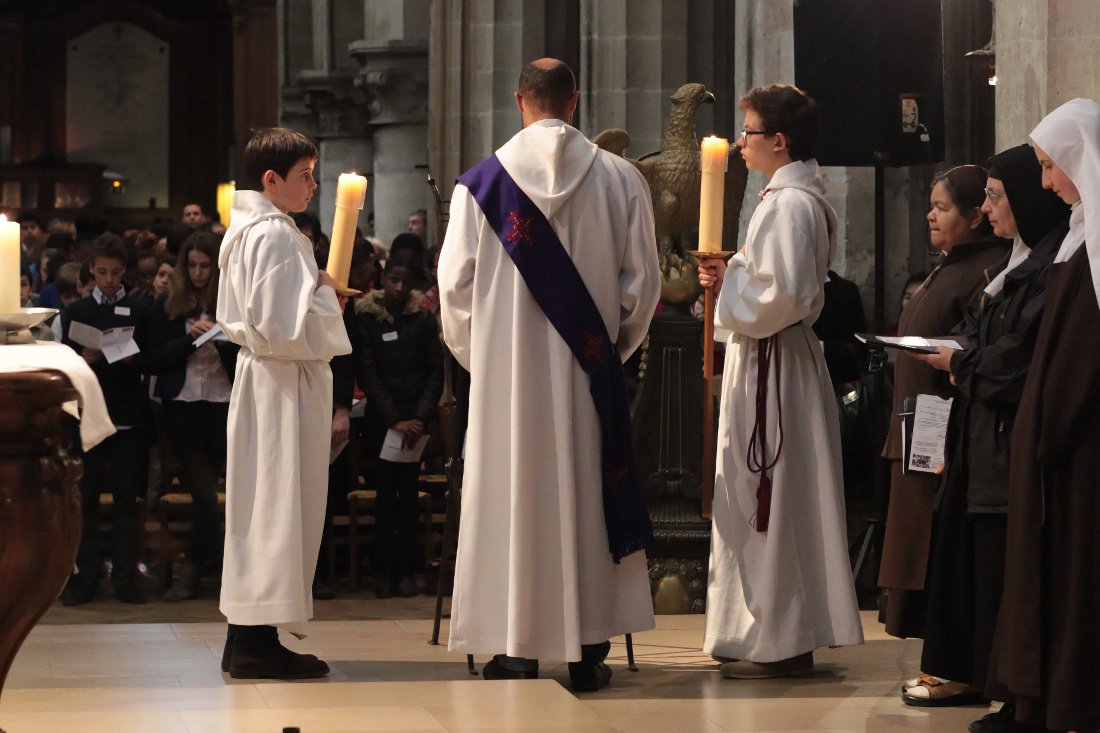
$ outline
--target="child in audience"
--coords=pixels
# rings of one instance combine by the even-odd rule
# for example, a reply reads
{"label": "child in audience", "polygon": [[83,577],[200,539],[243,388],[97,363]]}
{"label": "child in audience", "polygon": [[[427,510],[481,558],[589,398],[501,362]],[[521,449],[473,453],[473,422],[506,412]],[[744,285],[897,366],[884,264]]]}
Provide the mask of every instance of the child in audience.
{"label": "child in audience", "polygon": [[146,361],[148,372],[158,375],[153,394],[160,399],[169,438],[179,459],[183,481],[193,500],[194,517],[192,525],[190,561],[178,581],[165,593],[164,600],[177,601],[196,597],[201,577],[220,573],[224,536],[218,504],[218,480],[226,460],[226,425],[236,357],[239,347],[225,340],[209,340],[196,348],[193,342],[216,326],[214,314],[218,290],[217,259],[221,237],[199,229],[185,240],[180,257],[181,266],[172,273],[172,287],[158,297],[153,308],[150,353]]}
{"label": "child in audience", "polygon": [[[380,453],[387,433],[397,433],[402,447],[411,448],[426,434],[434,417],[443,386],[442,354],[435,317],[421,306],[422,294],[412,286],[423,279],[419,262],[402,253],[387,259],[383,275],[383,289],[372,291],[356,304],[361,349],[357,365],[357,379],[367,396],[368,439],[366,448],[372,457]],[[417,524],[419,461],[401,462],[378,459],[374,473],[374,484],[377,491],[376,519],[380,557],[375,571],[376,590],[379,597],[398,595],[409,597],[417,593],[413,576],[418,558],[415,541]]]}
{"label": "child in audience", "polygon": [[[146,397],[142,384],[142,362],[148,330],[149,314],[145,306],[126,295],[122,279],[128,260],[127,248],[119,237],[108,233],[95,238],[91,252],[90,267],[95,286],[91,295],[75,302],[64,311],[61,319],[62,341],[83,356],[99,380],[110,416],[118,431],[85,454],[85,475],[82,480],[83,508],[83,527],[75,570],[62,595],[64,605],[79,605],[94,600],[100,563],[99,493],[112,493],[113,555],[112,578],[116,597],[125,603],[142,604],[146,599],[137,582],[137,564],[140,550],[137,499],[143,489],[141,484],[147,452],[144,436],[148,425]],[[73,328],[78,324],[101,331],[117,327],[133,327],[133,339],[140,352],[109,362],[102,350],[78,343],[73,337]]]}
{"label": "child in audience", "polygon": [[176,262],[175,258],[171,257],[162,257],[158,263],[157,269],[152,281],[152,292],[155,299],[165,294],[169,289]]}

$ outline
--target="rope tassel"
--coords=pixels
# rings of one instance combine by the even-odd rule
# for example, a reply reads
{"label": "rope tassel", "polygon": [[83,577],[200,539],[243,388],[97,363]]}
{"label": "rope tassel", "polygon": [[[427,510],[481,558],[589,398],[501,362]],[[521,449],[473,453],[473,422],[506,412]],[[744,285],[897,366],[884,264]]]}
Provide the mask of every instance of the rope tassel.
{"label": "rope tassel", "polygon": [[[755,424],[750,438],[746,460],[750,471],[760,474],[760,482],[756,493],[757,509],[750,522],[757,532],[768,532],[772,491],[772,482],[768,472],[777,464],[783,444],[781,389],[781,358],[777,335],[757,341],[757,368]],[[777,388],[777,419],[779,439],[772,461],[767,461],[767,411],[768,383],[772,358],[775,362],[775,376]]]}
{"label": "rope tassel", "polygon": [[772,489],[772,482],[766,471],[762,471],[760,477],[760,482],[756,492],[757,506],[753,524],[756,531],[764,533],[768,531],[770,517],[770,509]]}

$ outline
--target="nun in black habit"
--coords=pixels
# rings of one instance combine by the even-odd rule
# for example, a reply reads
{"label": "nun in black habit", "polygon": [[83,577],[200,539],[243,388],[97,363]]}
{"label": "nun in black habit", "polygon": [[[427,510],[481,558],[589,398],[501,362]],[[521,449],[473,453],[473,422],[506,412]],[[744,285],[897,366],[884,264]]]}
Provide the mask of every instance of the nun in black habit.
{"label": "nun in black habit", "polygon": [[968,339],[972,348],[917,357],[949,373],[960,394],[955,406],[963,411],[957,434],[950,436],[952,454],[939,499],[928,583],[925,639],[919,683],[902,693],[906,704],[922,706],[954,705],[1006,699],[1006,691],[987,687],[988,665],[1003,583],[1010,442],[1014,421],[1043,310],[1046,274],[1068,229],[1069,207],[1042,185],[1042,170],[1032,148],[1025,144],[1001,152],[990,159],[984,211],[998,236],[1015,240],[1010,256],[986,271],[986,286],[978,292],[964,321],[954,331]]}

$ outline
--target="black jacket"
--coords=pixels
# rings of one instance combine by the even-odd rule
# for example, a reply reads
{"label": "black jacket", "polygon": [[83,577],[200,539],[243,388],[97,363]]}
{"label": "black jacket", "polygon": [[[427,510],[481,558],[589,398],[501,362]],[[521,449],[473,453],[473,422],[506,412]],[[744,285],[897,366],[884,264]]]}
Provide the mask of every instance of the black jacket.
{"label": "black jacket", "polygon": [[[153,393],[163,400],[171,400],[178,396],[185,384],[187,359],[195,352],[194,340],[186,330],[187,315],[170,320],[165,308],[167,294],[163,294],[156,299],[152,310],[150,343],[145,362],[146,373],[158,376]],[[236,360],[240,347],[230,341],[214,341],[215,347],[230,381],[234,378]]]}
{"label": "black jacket", "polygon": [[360,349],[358,344],[359,336],[355,318],[355,300],[349,300],[344,309],[343,315],[344,325],[352,347],[351,353],[344,355],[338,355],[333,357],[330,362],[333,380],[333,409],[344,407],[350,410],[353,401],[355,382],[355,364]]}
{"label": "black jacket", "polygon": [[[955,444],[955,456],[948,470],[948,482],[966,481],[967,510],[971,513],[1004,513],[1007,508],[1011,434],[1036,340],[1044,306],[1047,272],[1068,229],[1069,208],[1051,191],[1042,188],[1042,170],[1031,146],[1022,144],[998,153],[989,160],[989,176],[1001,181],[1021,239],[1031,250],[1030,256],[1005,276],[1003,290],[991,298],[980,290],[956,332],[968,337],[975,348],[954,353],[950,365],[960,395],[966,399],[965,426]],[[986,284],[1006,269],[1009,257],[986,271]]]}
{"label": "black jacket", "polygon": [[823,286],[824,302],[821,313],[811,328],[823,344],[824,356],[833,384],[859,381],[866,356],[861,344],[854,337],[854,333],[865,331],[865,318],[858,285],[830,270]]}
{"label": "black jacket", "polygon": [[144,428],[148,423],[148,401],[143,387],[142,376],[149,343],[150,327],[150,312],[139,302],[125,295],[112,305],[100,305],[91,295],[73,303],[61,313],[62,342],[82,354],[85,348],[71,340],[69,334],[71,323],[76,322],[101,330],[116,327],[134,326],[133,338],[141,351],[131,358],[110,364],[102,358],[91,367],[100,384],[111,420],[116,425]]}
{"label": "black jacket", "polygon": [[367,398],[367,418],[374,431],[383,430],[402,420],[418,418],[427,425],[434,420],[443,387],[443,368],[442,349],[434,316],[419,307],[420,295],[415,290],[404,311],[395,317],[387,312],[382,302],[382,291],[372,291],[356,304],[356,314],[360,346],[356,366],[356,377]]}

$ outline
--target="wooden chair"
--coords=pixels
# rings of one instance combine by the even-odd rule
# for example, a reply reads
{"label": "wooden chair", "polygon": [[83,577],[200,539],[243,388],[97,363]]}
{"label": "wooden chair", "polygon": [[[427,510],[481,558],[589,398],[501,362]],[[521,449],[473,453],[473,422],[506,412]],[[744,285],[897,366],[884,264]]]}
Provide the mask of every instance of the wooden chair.
{"label": "wooden chair", "polygon": [[[159,501],[159,540],[158,545],[162,585],[166,589],[171,585],[176,562],[185,558],[193,521],[193,499],[189,492],[176,491],[163,494]],[[222,517],[224,517],[226,499],[224,492],[217,492],[218,504]]]}

